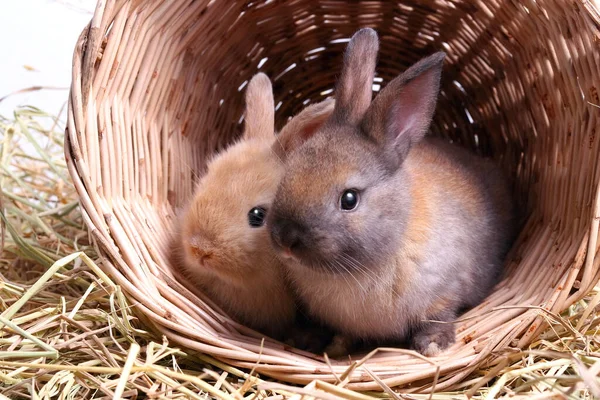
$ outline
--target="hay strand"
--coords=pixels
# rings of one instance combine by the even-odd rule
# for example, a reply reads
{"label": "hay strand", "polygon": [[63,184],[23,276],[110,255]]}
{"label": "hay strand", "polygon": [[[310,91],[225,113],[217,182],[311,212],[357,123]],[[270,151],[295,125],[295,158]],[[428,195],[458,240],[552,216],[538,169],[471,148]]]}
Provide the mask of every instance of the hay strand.
{"label": "hay strand", "polygon": [[[17,120],[1,119],[3,165],[11,172],[2,174],[3,220],[7,228],[0,263],[1,322],[5,325],[0,331],[0,398],[53,398],[68,392],[72,398],[133,398],[143,396],[171,399],[183,398],[204,399],[207,393],[217,399],[268,398],[336,398],[358,400],[383,397],[385,393],[354,391],[348,387],[349,379],[356,371],[375,374],[364,364],[381,351],[385,356],[381,362],[394,361],[393,352],[406,353],[398,349],[383,349],[369,354],[342,370],[331,361],[331,369],[336,370],[336,384],[317,379],[304,386],[294,386],[259,377],[251,367],[247,372],[209,356],[181,350],[169,344],[165,337],[146,330],[144,325],[133,313],[137,308],[125,297],[122,288],[99,266],[103,263],[89,243],[87,227],[84,223],[73,186],[68,181],[58,185],[46,185],[48,181],[59,182],[59,178],[44,164],[49,160],[65,172],[66,166],[61,160],[60,133],[48,131],[41,122],[49,116],[29,108],[22,115],[18,109],[15,116],[30,127],[30,136],[22,134]],[[452,391],[438,391],[434,394],[416,394],[418,387],[400,392],[383,384],[379,391],[387,390],[387,396],[407,399],[496,398],[506,396],[513,398],[588,397],[597,392],[600,353],[598,305],[594,300],[599,290],[595,290],[560,315],[535,308],[536,312],[546,316],[549,327],[526,351],[510,348],[497,352],[495,362],[477,365]],[[35,148],[26,145],[30,139],[37,140],[46,157],[35,155]],[[39,255],[47,255],[53,262],[46,268],[47,259]]]}

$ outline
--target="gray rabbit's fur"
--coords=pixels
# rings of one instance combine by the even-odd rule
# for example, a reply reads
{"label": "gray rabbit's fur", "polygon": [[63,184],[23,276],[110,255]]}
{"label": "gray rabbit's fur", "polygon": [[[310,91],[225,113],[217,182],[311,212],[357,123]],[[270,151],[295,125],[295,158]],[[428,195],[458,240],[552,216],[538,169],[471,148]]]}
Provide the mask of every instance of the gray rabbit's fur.
{"label": "gray rabbit's fur", "polygon": [[[408,339],[413,348],[427,355],[434,355],[454,342],[455,335],[452,323],[461,308],[475,306],[487,295],[499,278],[503,261],[513,236],[513,203],[507,179],[493,163],[439,139],[425,138],[433,116],[439,89],[444,53],[437,53],[420,61],[388,84],[372,102],[372,87],[379,40],[372,29],[362,29],[354,35],[346,50],[342,72],[336,87],[336,102],[332,116],[303,143],[286,152],[286,171],[277,191],[267,222],[273,245],[285,261],[291,281],[311,314],[350,338],[383,341]],[[356,189],[359,199],[356,209],[349,211],[340,209],[340,196],[348,189]]]}

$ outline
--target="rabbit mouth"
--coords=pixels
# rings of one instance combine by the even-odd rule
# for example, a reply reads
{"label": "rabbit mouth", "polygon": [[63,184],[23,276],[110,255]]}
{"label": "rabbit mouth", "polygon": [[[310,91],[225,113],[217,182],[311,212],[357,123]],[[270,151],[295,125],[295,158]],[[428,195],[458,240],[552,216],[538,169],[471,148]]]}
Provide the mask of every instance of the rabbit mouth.
{"label": "rabbit mouth", "polygon": [[342,262],[336,257],[325,256],[321,254],[315,249],[282,249],[280,252],[282,258],[289,263],[318,272],[326,272],[332,274],[339,274],[352,273],[352,268],[348,262]]}
{"label": "rabbit mouth", "polygon": [[280,250],[280,254],[283,259],[286,260],[295,260],[299,261],[298,257],[297,257],[291,249],[292,248],[281,248]]}
{"label": "rabbit mouth", "polygon": [[275,243],[276,252],[279,257],[284,263],[288,263],[298,265],[312,269],[322,269],[319,267],[322,263],[321,257],[317,254],[315,250],[303,247],[304,246],[283,246]]}
{"label": "rabbit mouth", "polygon": [[281,246],[277,246],[277,252],[279,256],[283,261],[290,262],[295,262],[303,264],[305,263],[305,257],[299,249],[291,247]]}
{"label": "rabbit mouth", "polygon": [[336,240],[318,227],[312,226],[307,226],[290,218],[282,217],[277,216],[272,220],[269,231],[272,244],[279,258],[285,263],[297,265],[318,271],[322,270],[340,273],[351,270],[353,259],[344,255],[339,255],[340,251],[345,252]]}
{"label": "rabbit mouth", "polygon": [[300,252],[292,252],[293,256],[291,260],[305,268],[319,272],[324,272],[333,275],[352,275],[357,277],[362,276],[369,278],[378,274],[373,270],[372,260],[367,260],[358,253],[356,249],[350,248],[341,249],[337,248],[330,251],[316,248]]}

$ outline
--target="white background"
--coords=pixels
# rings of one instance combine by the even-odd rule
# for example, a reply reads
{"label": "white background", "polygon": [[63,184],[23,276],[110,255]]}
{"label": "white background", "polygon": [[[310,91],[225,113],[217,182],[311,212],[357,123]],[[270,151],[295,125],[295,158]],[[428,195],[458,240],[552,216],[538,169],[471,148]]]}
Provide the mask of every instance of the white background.
{"label": "white background", "polygon": [[[57,114],[66,102],[71,78],[71,65],[74,46],[82,30],[91,19],[96,5],[96,0],[0,0],[0,98],[13,92],[33,86],[49,86],[63,88],[59,90],[45,90],[13,95],[0,102],[0,115],[10,117],[14,109],[20,105],[32,105],[52,114]],[[31,71],[25,67],[30,67],[35,70]]]}

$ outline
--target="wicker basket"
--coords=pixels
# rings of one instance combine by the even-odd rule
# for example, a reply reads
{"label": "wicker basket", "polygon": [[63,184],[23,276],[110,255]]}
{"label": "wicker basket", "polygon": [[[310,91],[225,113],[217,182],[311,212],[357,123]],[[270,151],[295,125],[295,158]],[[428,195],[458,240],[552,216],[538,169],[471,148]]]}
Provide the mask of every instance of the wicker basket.
{"label": "wicker basket", "polygon": [[481,306],[469,312],[457,325],[458,341],[448,352],[430,360],[400,349],[383,349],[364,359],[348,373],[348,387],[357,390],[381,390],[381,381],[390,386],[423,392],[458,387],[478,366],[499,363],[498,354],[509,347],[526,347],[540,333],[551,313],[560,313],[583,296],[599,281],[598,231],[600,216],[600,145],[599,134],[600,37],[598,13],[588,1],[522,0],[423,0],[419,1],[243,0],[100,0],[93,18],[82,34],[75,51],[65,154],[93,237],[103,257],[103,268],[126,292],[143,322],[183,348],[207,353],[231,365],[249,369],[292,383],[308,383],[315,379],[334,382],[348,369],[349,361],[327,363],[320,356],[303,353],[268,340],[262,348],[260,336],[229,319],[207,301],[189,294],[174,278],[167,261],[167,245],[175,208],[191,196],[194,183],[208,156],[232,141],[241,130],[244,83],[260,69],[274,79],[278,127],[308,102],[319,101],[331,93],[346,41],[360,27],[374,27],[380,35],[381,47],[377,81],[383,85],[417,59],[443,48],[448,54],[443,76],[443,87],[433,127],[434,134],[447,136],[478,152],[492,155],[516,179],[515,188],[527,221],[507,263],[507,277]]}

